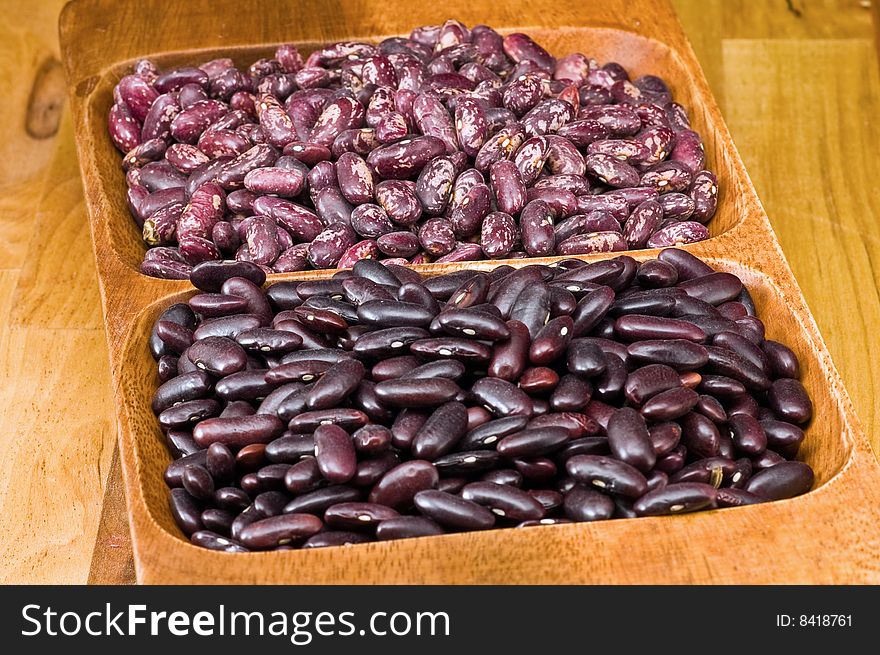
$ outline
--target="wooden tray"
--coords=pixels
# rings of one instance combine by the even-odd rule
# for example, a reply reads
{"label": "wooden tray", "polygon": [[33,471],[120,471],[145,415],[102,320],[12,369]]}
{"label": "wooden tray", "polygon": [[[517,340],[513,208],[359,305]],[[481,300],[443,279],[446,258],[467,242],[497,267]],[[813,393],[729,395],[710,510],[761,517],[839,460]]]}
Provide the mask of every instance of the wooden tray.
{"label": "wooden tray", "polygon": [[[730,137],[692,51],[668,3],[645,0],[568,3],[533,0],[513,9],[502,4],[449,0],[442,4],[368,0],[356,2],[214,0],[209,3],[168,3],[152,0],[124,4],[108,0],[76,0],[66,7],[59,24],[98,269],[118,414],[120,443],[138,581],[147,583],[843,583],[880,581],[880,469]],[[149,328],[161,309],[193,293],[189,283],[151,279],[136,271],[144,248],[126,207],[119,156],[105,131],[114,84],[136,58],[148,55],[164,66],[228,54],[244,63],[270,53],[278,42],[294,42],[306,51],[323,42],[344,39],[375,40],[449,18],[528,32],[555,54],[581,51],[602,61],[617,60],[635,74],[655,73],[667,79],[677,99],[689,108],[693,124],[705,138],[708,166],[718,174],[721,190],[719,212],[710,224],[711,239],[686,248],[721,269],[739,274],[751,290],[769,335],[791,345],[802,361],[805,384],[815,403],[815,416],[800,456],[816,470],[816,488],[802,497],[762,505],[674,517],[575,524],[525,530],[503,530],[317,550],[239,555],[206,551],[186,542],[172,521],[162,473],[169,459],[148,402],[158,381],[146,345]],[[461,268],[490,268],[499,262],[419,266],[426,275]],[[328,277],[332,271],[270,276],[274,280]],[[638,260],[653,257],[657,251],[636,251]]]}

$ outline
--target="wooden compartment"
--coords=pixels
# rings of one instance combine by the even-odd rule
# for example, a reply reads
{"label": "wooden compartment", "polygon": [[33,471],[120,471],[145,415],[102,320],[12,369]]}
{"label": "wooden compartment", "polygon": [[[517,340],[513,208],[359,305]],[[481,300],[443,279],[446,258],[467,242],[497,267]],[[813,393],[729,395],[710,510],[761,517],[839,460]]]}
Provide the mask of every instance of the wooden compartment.
{"label": "wooden compartment", "polygon": [[[102,0],[74,0],[62,14],[60,30],[99,275],[118,413],[120,442],[138,580],[145,583],[814,583],[878,582],[880,569],[875,560],[880,544],[880,470],[685,37],[668,3],[624,0],[588,4],[535,1],[514,7],[451,0],[440,5],[392,1],[321,2],[317,0],[191,3],[169,3],[147,0],[131,5]],[[579,51],[604,61],[617,60],[635,74],[655,73],[664,77],[706,141],[707,166],[718,174],[721,190],[718,213],[710,224],[711,239],[686,248],[719,268],[739,274],[752,291],[771,338],[781,339],[797,352],[817,411],[800,455],[817,470],[816,488],[802,497],[768,504],[684,516],[493,531],[328,549],[237,555],[200,550],[183,539],[171,520],[162,472],[169,459],[148,402],[157,381],[145,343],[150,326],[161,308],[192,292],[189,283],[148,278],[137,271],[145,247],[126,207],[120,157],[105,132],[113,85],[135,59],[148,55],[161,65],[200,61],[222,53],[244,62],[271,52],[277,42],[294,42],[306,51],[323,42],[345,39],[376,40],[454,16],[467,24],[487,23],[504,31],[525,30],[555,54]],[[461,268],[492,268],[498,261],[418,266],[425,275]],[[270,276],[270,281],[327,277],[333,270]],[[555,261],[550,259],[515,261],[515,265]],[[657,251],[629,253],[643,260]]]}

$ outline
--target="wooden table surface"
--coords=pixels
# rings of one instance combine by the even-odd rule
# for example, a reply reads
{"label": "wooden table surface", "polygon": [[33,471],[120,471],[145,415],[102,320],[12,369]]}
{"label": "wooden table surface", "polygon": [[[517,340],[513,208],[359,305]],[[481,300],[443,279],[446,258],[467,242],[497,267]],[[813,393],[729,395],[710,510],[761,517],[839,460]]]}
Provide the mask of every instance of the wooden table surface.
{"label": "wooden table surface", "polygon": [[[115,442],[114,411],[94,263],[63,78],[58,62],[57,19],[62,0],[0,0],[0,86],[7,91],[0,113],[0,489],[0,583],[132,583],[134,578],[124,500]],[[673,0],[740,151],[876,453],[880,452],[880,195],[875,191],[880,169],[877,145],[880,141],[880,79],[878,69],[880,10],[868,0]]]}

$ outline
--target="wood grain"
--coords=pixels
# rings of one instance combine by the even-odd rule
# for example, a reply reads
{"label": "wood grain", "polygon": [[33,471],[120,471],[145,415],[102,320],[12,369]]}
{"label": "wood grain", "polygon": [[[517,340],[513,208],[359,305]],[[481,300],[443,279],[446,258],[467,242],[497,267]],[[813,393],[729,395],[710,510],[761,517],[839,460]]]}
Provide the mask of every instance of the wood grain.
{"label": "wood grain", "polygon": [[[727,75],[727,93],[742,100],[727,109],[728,120],[784,249],[835,360],[847,363],[841,370],[857,412],[866,426],[875,426],[867,432],[876,451],[880,452],[880,441],[878,396],[880,392],[880,343],[875,330],[880,321],[880,200],[875,188],[880,171],[876,145],[880,140],[880,126],[852,110],[854,106],[880,106],[880,81],[870,42],[859,40],[816,40],[810,49],[795,41],[726,41],[723,54],[726,70],[752,71],[748,77]],[[813,137],[792,139],[783,145],[769,134],[767,120],[779,130]],[[821,84],[803,86],[802,79],[816,78]]]}
{"label": "wood grain", "polygon": [[[877,63],[870,50],[879,46],[874,30],[880,28],[880,2],[867,9],[857,0],[794,0],[802,16],[793,16],[783,0],[672,0],[785,250],[865,427],[877,449],[880,425],[870,353],[874,361],[880,341],[876,328],[880,304],[869,270],[879,271],[876,250],[880,227],[875,205],[852,212],[853,198],[865,192],[843,184],[822,185],[821,170],[876,172],[877,161],[869,146],[878,142],[873,117],[880,112],[876,79],[869,71]],[[39,201],[56,184],[47,171],[56,151],[63,152],[69,172],[54,206],[62,224],[75,207],[85,221],[82,191],[70,182],[70,170],[77,179],[71,130],[62,128],[52,139],[36,140],[26,134],[28,102],[39,68],[58,53],[56,24],[63,0],[31,2],[4,0],[0,20],[0,82],[8,98],[0,107],[0,293],[0,320],[8,317],[13,296],[27,308],[17,310],[18,330],[27,331],[29,319],[44,322],[57,301],[67,329],[51,333],[63,342],[76,327],[70,300],[38,285],[32,291],[45,299],[45,310],[16,290],[19,269],[40,242],[33,239]],[[100,527],[96,513],[82,527],[83,539],[96,545],[68,550],[64,560],[8,548],[9,540],[20,534],[0,535],[0,579],[7,582],[78,581],[131,581],[130,566],[113,536],[128,518],[111,466]],[[23,494],[38,508],[33,520],[44,527],[54,523],[45,517],[68,510],[56,500],[79,487],[83,472],[95,466],[88,457],[69,464],[66,475],[43,485],[48,469],[29,466],[0,481],[0,511],[18,511]],[[34,400],[32,395],[11,391],[0,414],[6,444],[49,429],[17,408]],[[72,257],[59,247],[40,265],[56,274],[72,263],[73,275],[95,278],[88,236],[70,231]],[[88,358],[70,368],[72,376],[84,371],[105,386],[99,411],[113,414],[106,363]],[[95,408],[67,406],[67,416],[58,418],[51,428],[64,437]],[[825,228],[820,246],[800,234],[805,217],[811,223],[816,210],[809,198],[816,196]],[[823,111],[817,124],[814,105],[830,83],[842,94],[837,112]],[[808,158],[787,157],[785,167],[773,165],[780,152],[807,141]],[[769,88],[773,110],[763,112],[760,121],[751,120],[747,108],[760,102]],[[60,364],[44,354],[20,365],[50,371]],[[11,342],[7,329],[0,327],[0,359],[7,360]],[[13,371],[2,382],[22,390],[30,380]],[[57,400],[58,387],[42,386],[40,401],[49,405]],[[811,72],[799,81],[787,78],[793,61],[798,70]],[[34,537],[44,544],[55,543],[57,535],[44,531]],[[95,282],[90,296],[83,296],[81,304],[97,307]],[[105,490],[91,484],[92,503],[100,503]],[[841,135],[831,148],[821,144],[825,133]],[[812,102],[786,102],[788,92],[796,99],[809,97]],[[788,129],[789,120],[802,127],[797,134]],[[52,226],[53,214],[44,213],[43,221]],[[94,319],[86,307],[82,313],[91,325]],[[818,52],[818,75],[811,67]],[[787,209],[792,198],[800,211]],[[33,281],[38,267],[29,264]],[[107,348],[99,338],[96,347]]]}
{"label": "wood grain", "polygon": [[[238,556],[196,549],[183,538],[171,518],[162,473],[169,459],[148,403],[156,384],[146,346],[147,330],[163,307],[192,293],[186,283],[145,279],[135,271],[144,250],[126,215],[117,155],[107,136],[104,118],[111,102],[111,90],[127,63],[108,59],[90,37],[94,16],[106,20],[118,7],[107,0],[79,0],[68,6],[61,18],[62,60],[68,73],[76,135],[94,241],[120,429],[120,447],[138,581],[155,583],[228,582],[366,583],[586,583],[734,583],[749,569],[751,583],[880,581],[880,568],[872,554],[880,547],[880,469],[740,159],[694,55],[667,3],[619,2],[559,7],[533,2],[514,15],[502,7],[487,8],[453,0],[441,10],[468,23],[487,22],[507,31],[524,27],[555,55],[577,50],[586,42],[598,60],[617,60],[637,75],[651,71],[665,78],[676,96],[689,99],[694,127],[704,136],[709,166],[718,173],[721,207],[711,226],[711,240],[688,246],[689,251],[746,280],[772,338],[783,338],[801,358],[805,384],[813,400],[816,415],[801,455],[816,470],[817,485],[809,494],[784,502],[684,517],[571,525],[548,529],[497,531],[324,550],[279,552]],[[396,3],[360,2],[356,11],[319,14],[314,2],[255,4],[259,19],[247,16],[230,26],[235,4],[230,0],[214,1],[209,15],[203,5],[176,5],[172,15],[160,14],[157,3],[146,1],[125,8],[126,19],[141,29],[133,38],[115,39],[110,50],[123,60],[136,55],[144,43],[149,43],[160,66],[217,56],[217,44],[240,45],[235,55],[243,61],[267,55],[276,36],[275,16],[295,10],[313,19],[299,22],[285,37],[303,46],[329,38],[376,38],[405,31],[413,23],[437,21],[437,7],[419,5],[414,15],[378,11]],[[423,266],[426,275],[492,263]],[[332,274],[326,271],[281,276],[277,279],[320,278]],[[635,256],[643,260],[655,254],[644,250]],[[856,492],[864,502],[846,502]],[[181,29],[197,22],[199,31]],[[763,108],[752,109],[757,121]],[[774,557],[774,568],[762,566]]]}

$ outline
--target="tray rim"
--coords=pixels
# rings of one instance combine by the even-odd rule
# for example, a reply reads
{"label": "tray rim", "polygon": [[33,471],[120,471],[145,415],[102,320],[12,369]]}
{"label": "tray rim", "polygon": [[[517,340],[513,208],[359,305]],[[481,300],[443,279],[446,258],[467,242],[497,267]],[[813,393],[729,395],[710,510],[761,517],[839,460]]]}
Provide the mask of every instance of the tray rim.
{"label": "tray rim", "polygon": [[[768,509],[767,515],[778,515],[777,507],[788,507],[795,503],[813,504],[813,498],[829,496],[839,497],[841,488],[856,485],[869,497],[880,498],[880,469],[837,371],[778,242],[694,54],[667,0],[656,3],[659,17],[656,30],[665,30],[671,38],[663,40],[627,25],[589,25],[611,29],[621,29],[659,42],[693,72],[697,96],[718,132],[720,147],[725,148],[750,210],[728,230],[708,240],[683,248],[700,257],[727,257],[741,265],[753,267],[768,276],[779,289],[804,328],[807,339],[805,343],[829,377],[829,384],[844,417],[844,432],[850,436],[850,457],[833,477],[805,496],[748,509]],[[117,403],[122,401],[121,374],[127,336],[147,307],[191,289],[187,281],[173,282],[148,278],[121,262],[103,259],[99,241],[107,227],[95,216],[99,206],[92,190],[85,187],[110,354],[111,374]],[[202,550],[168,533],[151,518],[139,489],[138,460],[131,427],[117,412],[126,495],[132,531],[137,577],[140,582],[204,581],[161,566],[152,550],[163,543],[163,535],[185,549],[195,549],[184,557],[218,561],[223,566],[230,564],[232,555]],[[87,178],[92,140],[88,124],[87,107],[81,93],[88,78],[70,79],[76,58],[70,47],[75,35],[77,17],[101,0],[74,0],[64,8],[59,24],[64,62],[68,75],[82,175]],[[417,268],[422,273],[497,266],[499,261],[425,265]],[[268,282],[329,277],[335,270],[271,275]],[[761,249],[741,260],[731,254],[738,252],[737,240],[748,236],[761,243]],[[776,570],[759,572],[752,582],[787,581],[777,574],[790,569],[791,559],[781,562]],[[625,254],[640,258],[651,257],[658,249],[578,256],[589,261]],[[128,307],[131,287],[149,296],[149,301],[133,309]],[[592,524],[551,527],[559,533],[596,530]],[[248,560],[277,561],[288,553],[261,553],[248,555]],[[514,260],[519,265],[553,262],[568,257]],[[813,517],[820,520],[855,519],[849,514],[824,514]],[[875,541],[880,537],[879,511],[872,505]],[[717,572],[708,571],[698,582],[725,581]],[[861,579],[880,581],[880,571],[862,570]],[[639,520],[638,526],[648,528],[665,518]],[[707,520],[697,515],[675,518],[690,522]],[[440,540],[459,539],[467,541],[475,538],[449,535]],[[252,49],[261,45],[250,43],[240,49]],[[847,578],[831,577],[832,581],[849,582]],[[121,59],[98,72],[105,73]],[[326,555],[322,553],[314,559],[321,561]],[[530,583],[542,581],[537,578],[525,580]],[[708,513],[719,517],[725,511]],[[638,579],[637,571],[630,576]]]}

